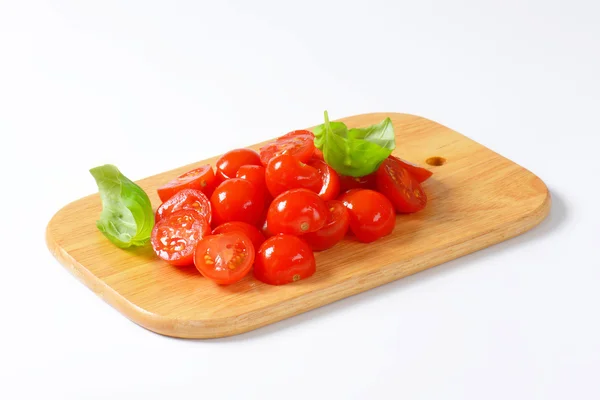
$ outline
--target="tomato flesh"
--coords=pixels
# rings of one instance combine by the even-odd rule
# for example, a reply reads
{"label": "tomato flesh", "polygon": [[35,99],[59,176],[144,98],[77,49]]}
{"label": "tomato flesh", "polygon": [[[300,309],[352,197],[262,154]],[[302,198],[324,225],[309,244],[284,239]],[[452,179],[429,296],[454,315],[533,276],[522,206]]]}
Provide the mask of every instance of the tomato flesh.
{"label": "tomato flesh", "polygon": [[303,162],[307,162],[313,154],[315,148],[314,143],[314,136],[312,132],[305,130],[298,130],[287,133],[274,141],[260,148],[260,157],[262,164],[266,167],[271,159],[277,155],[288,154]]}
{"label": "tomato flesh", "polygon": [[160,205],[156,212],[155,218],[157,221],[176,211],[184,209],[193,209],[197,211],[206,218],[210,225],[212,218],[212,209],[211,204],[206,195],[202,191],[194,189],[183,189],[176,193],[176,194]]}
{"label": "tomato flesh", "polygon": [[193,209],[183,209],[169,214],[155,224],[151,236],[151,243],[156,254],[160,258],[170,264],[178,266],[185,266],[192,265],[194,260],[194,252],[198,241],[210,233],[210,226],[206,218],[197,211]]}
{"label": "tomato flesh", "polygon": [[281,285],[308,278],[314,274],[316,270],[316,264],[314,255],[309,245],[301,239],[292,235],[276,235],[266,240],[260,248],[257,254],[254,267],[254,275],[258,280],[271,285]]}
{"label": "tomato flesh", "polygon": [[216,180],[212,167],[209,165],[205,165],[187,172],[179,176],[175,179],[169,182],[163,186],[157,189],[158,195],[163,203],[180,191],[184,189],[194,189],[199,190],[209,196],[214,188]]}
{"label": "tomato flesh", "polygon": [[245,222],[237,221],[233,221],[222,224],[213,229],[212,234],[214,235],[233,232],[241,232],[245,234],[251,241],[255,249],[258,249],[265,240],[265,236],[258,229],[258,228]]}
{"label": "tomato flesh", "polygon": [[341,201],[335,200],[330,200],[325,203],[328,210],[328,215],[324,226],[317,231],[305,234],[301,237],[309,244],[313,251],[322,251],[330,248],[342,240],[348,231],[349,227],[349,215],[347,209]]}
{"label": "tomato flesh", "polygon": [[234,178],[240,167],[247,165],[261,165],[261,161],[259,155],[256,151],[245,148],[232,150],[220,156],[216,163],[216,172],[217,178],[221,181],[228,179]]}
{"label": "tomato flesh", "polygon": [[214,222],[217,225],[232,221],[241,221],[254,225],[258,223],[261,217],[264,205],[264,200],[263,196],[255,187],[252,183],[246,180],[237,178],[233,178],[222,182],[214,191],[210,201],[212,205]]}
{"label": "tomato flesh", "polygon": [[290,189],[303,188],[316,192],[320,191],[322,184],[321,177],[317,169],[301,162],[289,154],[282,154],[272,158],[266,168],[266,183],[269,193],[274,197]]}
{"label": "tomato flesh", "polygon": [[348,211],[349,217],[350,229],[359,241],[366,243],[372,242],[384,236],[388,235],[393,231],[396,221],[394,208],[391,202],[381,193],[368,189],[362,189],[347,192],[340,199]]}
{"label": "tomato flesh", "polygon": [[378,191],[385,195],[392,203],[396,211],[400,213],[413,213],[421,210],[427,205],[427,197],[418,181],[394,158],[387,158],[381,165],[376,173],[376,184]]}
{"label": "tomato flesh", "polygon": [[411,175],[419,183],[423,182],[430,178],[433,174],[433,172],[427,169],[411,163],[394,156],[388,156],[393,159]]}
{"label": "tomato flesh", "polygon": [[250,239],[242,232],[237,231],[214,235],[208,235],[198,242],[195,252],[194,259],[194,263],[199,272],[205,277],[210,279],[216,283],[222,285],[226,285],[234,283],[242,279],[250,270],[254,262],[255,256],[255,250]]}
{"label": "tomato flesh", "polygon": [[335,199],[338,195],[340,191],[340,180],[339,176],[336,171],[323,161],[314,159],[308,161],[308,165],[314,168],[318,171],[321,178],[321,187],[318,193],[321,198],[326,201]]}
{"label": "tomato flesh", "polygon": [[306,189],[294,189],[283,193],[274,199],[269,208],[267,214],[267,224],[270,231],[274,234],[284,233],[298,235],[311,232],[315,232],[323,227],[327,218],[328,211],[324,201],[315,193]]}

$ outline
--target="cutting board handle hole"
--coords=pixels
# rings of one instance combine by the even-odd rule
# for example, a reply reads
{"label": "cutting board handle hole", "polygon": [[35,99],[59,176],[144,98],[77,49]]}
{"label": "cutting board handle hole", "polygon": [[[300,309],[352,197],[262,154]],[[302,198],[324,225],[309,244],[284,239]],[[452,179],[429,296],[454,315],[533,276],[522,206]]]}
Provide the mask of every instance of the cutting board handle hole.
{"label": "cutting board handle hole", "polygon": [[435,166],[441,166],[445,164],[447,160],[445,158],[437,156],[433,157],[431,157],[426,160],[426,162],[428,165]]}

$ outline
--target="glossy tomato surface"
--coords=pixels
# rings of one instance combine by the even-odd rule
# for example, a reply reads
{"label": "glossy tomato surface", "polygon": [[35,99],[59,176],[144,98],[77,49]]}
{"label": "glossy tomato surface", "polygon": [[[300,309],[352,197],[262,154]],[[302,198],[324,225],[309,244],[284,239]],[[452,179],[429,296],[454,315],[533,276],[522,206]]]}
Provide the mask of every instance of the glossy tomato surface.
{"label": "glossy tomato surface", "polygon": [[368,189],[348,191],[340,198],[347,209],[349,216],[350,228],[359,241],[367,243],[372,242],[384,236],[388,235],[393,231],[396,220],[395,212],[392,203],[381,193]]}
{"label": "glossy tomato surface", "polygon": [[307,162],[313,154],[315,149],[314,142],[314,136],[311,131],[303,130],[298,130],[287,133],[274,141],[260,148],[260,158],[263,165],[267,166],[270,160],[277,155],[286,154],[291,155],[302,162]]}
{"label": "glossy tomato surface", "polygon": [[315,159],[310,159],[308,165],[316,169],[319,173],[321,180],[321,187],[318,192],[319,196],[326,201],[335,199],[340,194],[340,178],[336,171],[323,161]]}
{"label": "glossy tomato surface", "polygon": [[180,266],[185,266],[193,264],[194,251],[199,240],[210,233],[210,226],[206,218],[194,209],[183,209],[174,212],[166,216],[155,224],[151,236],[151,243],[155,252],[159,258],[173,265]]}
{"label": "glossy tomato surface", "polygon": [[423,167],[414,164],[407,161],[394,156],[388,156],[393,159],[411,175],[417,182],[421,183],[425,181],[430,178],[434,173]]}
{"label": "glossy tomato surface", "polygon": [[261,161],[259,155],[256,151],[249,149],[243,148],[229,151],[222,155],[216,162],[216,172],[217,178],[221,181],[236,177],[236,174],[240,167],[246,165],[261,165]]}
{"label": "glossy tomato surface", "polygon": [[343,193],[349,190],[354,189],[375,189],[376,184],[375,173],[361,177],[354,177],[342,175],[339,175],[340,183],[340,192]]}
{"label": "glossy tomato surface", "polygon": [[250,181],[255,187],[259,192],[263,194],[265,203],[270,203],[273,197],[272,197],[267,189],[266,185],[265,172],[265,168],[261,165],[245,165],[240,167],[236,175],[237,178],[244,179]]}
{"label": "glossy tomato surface", "polygon": [[314,254],[307,243],[298,237],[291,235],[276,235],[266,240],[260,248],[255,259],[254,275],[258,280],[271,285],[281,285],[308,278],[313,275],[316,270],[316,264]]}
{"label": "glossy tomato surface", "polygon": [[209,235],[200,240],[197,245],[194,258],[194,263],[199,272],[205,277],[210,279],[220,285],[226,285],[234,283],[243,278],[250,270],[254,262],[255,256],[255,250],[250,239],[242,232],[237,231],[214,235]]}
{"label": "glossy tomato surface", "polygon": [[258,223],[261,217],[264,206],[264,199],[262,195],[251,182],[243,179],[233,178],[220,183],[214,191],[210,201],[212,205],[214,224],[219,225],[226,222],[237,221],[241,221],[254,225]]}
{"label": "glossy tomato surface", "polygon": [[376,182],[377,190],[386,196],[392,203],[396,211],[400,213],[410,213],[422,210],[427,205],[427,197],[418,181],[404,168],[401,165],[397,160],[388,158],[381,165],[376,173]]}
{"label": "glossy tomato surface", "polygon": [[325,203],[328,210],[328,215],[324,226],[317,231],[303,235],[302,237],[314,251],[322,251],[332,247],[343,239],[349,228],[349,215],[347,209],[341,201],[335,200],[330,200]]}
{"label": "glossy tomato surface", "polygon": [[324,226],[327,219],[328,211],[324,201],[315,193],[306,189],[294,189],[283,193],[274,199],[269,208],[267,214],[267,224],[270,231],[274,234],[285,233],[298,235],[319,230]]}
{"label": "glossy tomato surface", "polygon": [[266,183],[269,193],[274,197],[290,189],[303,188],[319,193],[322,185],[322,180],[318,170],[310,166],[299,161],[289,154],[284,154],[273,157],[266,167]]}
{"label": "glossy tomato surface", "polygon": [[184,189],[193,189],[200,190],[208,196],[211,194],[215,187],[216,179],[212,167],[209,165],[205,165],[187,172],[181,175],[175,179],[169,182],[165,185],[157,189],[158,195],[163,203],[180,191]]}
{"label": "glossy tomato surface", "polygon": [[194,189],[183,189],[170,198],[162,204],[161,204],[157,210],[155,218],[157,221],[170,214],[176,211],[184,209],[194,209],[204,216],[205,216],[210,225],[212,218],[212,209],[211,204],[207,196],[202,191]]}
{"label": "glossy tomato surface", "polygon": [[245,222],[237,221],[227,222],[216,227],[212,232],[213,235],[234,232],[241,232],[245,234],[251,241],[255,249],[258,249],[265,240],[266,239],[262,232],[255,226],[249,224]]}

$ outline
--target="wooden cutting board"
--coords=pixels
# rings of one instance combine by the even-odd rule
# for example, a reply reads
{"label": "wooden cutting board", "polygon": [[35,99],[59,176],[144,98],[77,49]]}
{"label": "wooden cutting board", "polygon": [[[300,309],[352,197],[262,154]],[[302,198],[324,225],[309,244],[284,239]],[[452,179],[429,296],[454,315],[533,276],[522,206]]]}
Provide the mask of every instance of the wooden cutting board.
{"label": "wooden cutting board", "polygon": [[[379,113],[354,116],[342,119],[350,128],[378,123],[387,116],[391,117],[397,136],[397,150],[393,153],[404,159],[427,166],[435,173],[423,186],[430,200],[427,209],[415,214],[398,216],[394,233],[369,245],[347,239],[330,250],[316,254],[317,272],[312,278],[279,287],[262,284],[250,274],[238,283],[228,286],[219,286],[204,278],[193,268],[179,268],[170,266],[156,258],[150,246],[133,250],[122,250],[111,244],[96,228],[95,223],[101,211],[101,203],[98,193],[68,204],[52,218],[47,229],[47,245],[55,257],[73,274],[103,299],[135,323],[160,334],[185,338],[212,338],[233,335],[252,330],[410,275],[508,239],[531,229],[549,214],[551,200],[546,185],[531,172],[462,135],[432,121],[412,115],[392,113]],[[156,188],[188,170],[209,162],[214,165],[216,157],[147,178],[137,182],[149,195],[155,210],[159,203]],[[425,161],[433,157],[445,158],[443,165],[428,166]],[[257,149],[262,143],[251,147]]]}

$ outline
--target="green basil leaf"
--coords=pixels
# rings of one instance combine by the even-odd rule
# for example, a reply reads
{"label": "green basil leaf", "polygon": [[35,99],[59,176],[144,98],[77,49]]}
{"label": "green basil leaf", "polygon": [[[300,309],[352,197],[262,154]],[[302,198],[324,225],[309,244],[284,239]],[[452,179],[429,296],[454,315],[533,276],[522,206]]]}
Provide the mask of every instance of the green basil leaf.
{"label": "green basil leaf", "polygon": [[114,165],[106,165],[90,169],[90,172],[96,181],[101,198],[103,208],[99,219],[96,223],[97,227],[112,243],[121,248],[127,248],[131,246],[142,246],[149,241],[154,224],[154,213],[148,195],[136,184],[126,177]]}
{"label": "green basil leaf", "polygon": [[327,111],[325,111],[325,123],[314,128],[313,132],[315,136],[315,146],[322,150],[325,161],[337,172],[341,174],[356,177],[364,176],[373,173],[386,158],[391,154],[395,147],[395,135],[391,119],[387,118],[380,123],[368,127],[348,129],[343,122],[329,122]]}

